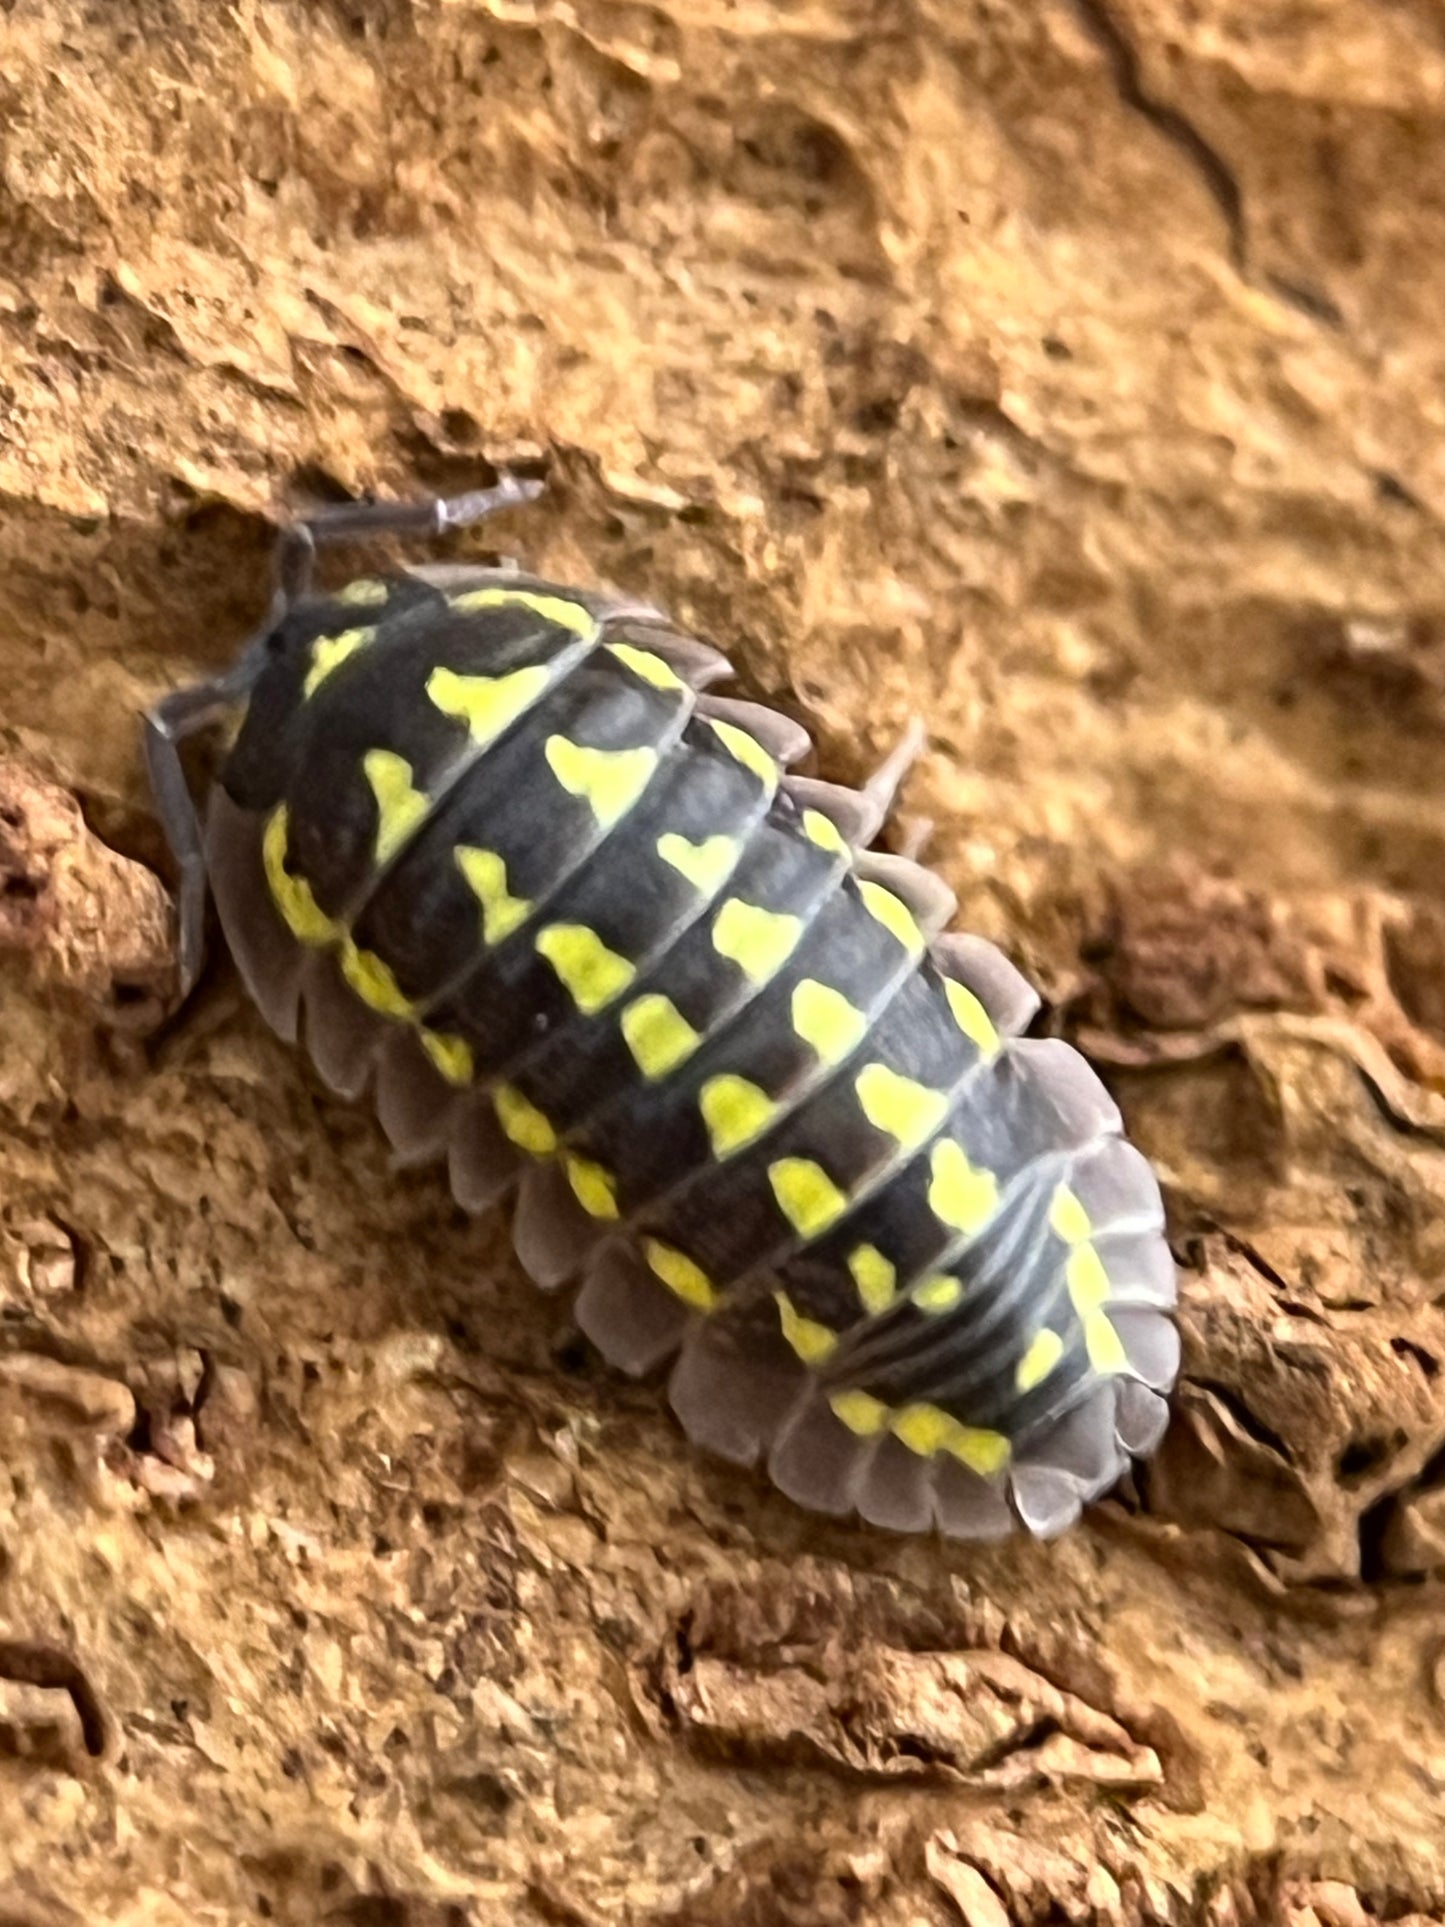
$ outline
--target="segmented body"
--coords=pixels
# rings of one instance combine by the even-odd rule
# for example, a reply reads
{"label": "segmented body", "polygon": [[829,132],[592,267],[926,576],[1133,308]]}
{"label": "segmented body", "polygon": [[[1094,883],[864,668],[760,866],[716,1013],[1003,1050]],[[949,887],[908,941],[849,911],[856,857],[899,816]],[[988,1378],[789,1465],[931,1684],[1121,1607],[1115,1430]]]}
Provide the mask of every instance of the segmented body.
{"label": "segmented body", "polygon": [[1056,1532],[1157,1438],[1178,1357],[1157,1187],[1101,1086],[1067,1045],[1018,1037],[1036,1002],[999,953],[973,939],[928,940],[914,868],[855,849],[858,796],[786,776],[791,726],[701,693],[725,664],[651,613],[500,571],[425,570],[300,603],[279,628],[208,813],[207,860],[227,940],[264,1015],[287,1038],[301,1030],[323,1076],[348,1095],[373,1085],[383,1123],[404,1160],[446,1156],[457,1198],[478,1210],[516,1184],[518,1253],[540,1284],[579,1283],[578,1319],[608,1357],[635,1372],[675,1356],[670,1395],[690,1434],[735,1460],[758,1461],[801,1503],[895,1527],[991,1537],[1023,1522]]}

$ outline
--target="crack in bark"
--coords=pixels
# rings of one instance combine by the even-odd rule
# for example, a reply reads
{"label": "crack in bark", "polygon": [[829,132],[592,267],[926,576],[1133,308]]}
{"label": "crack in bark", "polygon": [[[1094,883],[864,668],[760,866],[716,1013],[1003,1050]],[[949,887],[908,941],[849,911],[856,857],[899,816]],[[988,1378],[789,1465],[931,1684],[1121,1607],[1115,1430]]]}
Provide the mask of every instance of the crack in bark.
{"label": "crack in bark", "polygon": [[0,1642],[0,1679],[67,1693],[72,1701],[85,1748],[90,1757],[102,1758],[107,1750],[108,1722],[102,1702],[81,1666],[63,1650],[43,1642],[7,1639]]}
{"label": "crack in bark", "polygon": [[1188,159],[1225,219],[1230,261],[1242,278],[1251,278],[1242,190],[1233,171],[1222,155],[1180,110],[1153,98],[1143,87],[1139,51],[1102,0],[1074,0],[1081,19],[1107,59],[1117,91],[1124,104],[1148,120],[1165,139]]}
{"label": "crack in bark", "polygon": [[[1186,158],[1219,210],[1226,226],[1228,259],[1235,270],[1247,283],[1257,280],[1250,257],[1243,193],[1235,172],[1221,152],[1182,111],[1152,96],[1144,86],[1138,49],[1103,0],[1073,0],[1080,19],[1105,56],[1122,103],[1145,118],[1165,140]],[[1310,285],[1266,271],[1261,281],[1276,297],[1320,324],[1339,331],[1345,326],[1342,311],[1326,293]]]}

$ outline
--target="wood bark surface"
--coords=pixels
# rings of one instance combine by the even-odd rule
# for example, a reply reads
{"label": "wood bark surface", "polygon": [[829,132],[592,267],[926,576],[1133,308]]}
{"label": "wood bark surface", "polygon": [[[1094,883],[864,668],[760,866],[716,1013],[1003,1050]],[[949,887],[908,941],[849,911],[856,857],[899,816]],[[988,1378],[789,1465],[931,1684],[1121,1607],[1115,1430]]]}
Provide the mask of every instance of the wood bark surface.
{"label": "wood bark surface", "polygon": [[[0,51],[0,1924],[391,1927],[1355,1926],[1445,1917],[1445,15],[1429,0],[254,0],[2,0]],[[502,1216],[467,1222],[433,1173],[396,1177],[369,1116],[334,1103],[252,1015],[223,956],[178,1022],[154,1028],[170,986],[169,873],[140,775],[135,714],[161,691],[225,665],[264,606],[274,517],[336,493],[469,487],[510,460],[547,463],[548,495],[483,538],[557,576],[644,593],[731,652],[748,686],[808,723],[825,773],[854,781],[922,714],[930,740],[901,805],[978,929],[1044,986],[1047,1024],[1092,1054],[1164,1178],[1181,1275],[1186,1378],[1157,1464],[1056,1546],[944,1547],[823,1524],[686,1446],[658,1389],[609,1375],[511,1262]]]}

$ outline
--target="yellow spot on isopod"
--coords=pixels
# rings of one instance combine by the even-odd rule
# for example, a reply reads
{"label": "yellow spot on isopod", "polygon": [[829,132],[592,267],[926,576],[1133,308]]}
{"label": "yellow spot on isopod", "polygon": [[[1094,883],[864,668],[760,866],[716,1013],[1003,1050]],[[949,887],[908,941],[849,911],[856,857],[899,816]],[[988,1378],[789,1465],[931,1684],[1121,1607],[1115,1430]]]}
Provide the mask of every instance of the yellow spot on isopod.
{"label": "yellow spot on isopod", "polygon": [[1056,1236],[1069,1245],[1080,1244],[1089,1238],[1093,1227],[1086,1209],[1079,1198],[1067,1185],[1060,1185],[1055,1192],[1050,1211],[1049,1223]]}
{"label": "yellow spot on isopod", "polygon": [[333,600],[348,606],[373,607],[383,604],[388,600],[389,591],[386,582],[371,578],[361,578],[351,582],[337,592]]}
{"label": "yellow spot on isopod", "polygon": [[263,833],[263,867],[272,899],[291,933],[301,942],[312,945],[323,945],[339,940],[344,927],[321,910],[307,881],[290,873],[286,867],[288,840],[288,812],[283,803],[270,815]]}
{"label": "yellow spot on isopod", "polygon": [[706,1080],[699,1094],[699,1107],[708,1131],[714,1155],[720,1159],[728,1157],[761,1134],[777,1114],[778,1106],[761,1088],[743,1077],[731,1074],[721,1074]]}
{"label": "yellow spot on isopod", "polygon": [[442,1077],[449,1083],[459,1088],[470,1084],[474,1069],[473,1052],[465,1039],[422,1028],[419,1032],[420,1041],[427,1055]]}
{"label": "yellow spot on isopod", "polygon": [[826,1326],[800,1313],[794,1305],[786,1292],[779,1290],[774,1295],[778,1306],[783,1336],[790,1347],[802,1362],[810,1366],[816,1366],[826,1361],[837,1348],[837,1335]]}
{"label": "yellow spot on isopod", "polygon": [[350,656],[374,638],[377,632],[375,627],[357,627],[331,637],[319,637],[312,646],[311,659],[312,665],[303,683],[303,698],[310,698],[323,681]]}
{"label": "yellow spot on isopod", "polygon": [[812,1048],[824,1065],[833,1066],[846,1059],[867,1032],[867,1016],[834,988],[810,978],[801,980],[794,988],[791,1000],[791,1014],[794,1032]]}
{"label": "yellow spot on isopod", "polygon": [[564,1159],[564,1167],[570,1185],[579,1202],[591,1217],[606,1220],[616,1220],[620,1215],[616,1192],[616,1180],[599,1163],[576,1154],[567,1154]]}
{"label": "yellow spot on isopod", "polygon": [[654,1239],[644,1240],[644,1255],[651,1270],[683,1301],[698,1310],[710,1311],[716,1303],[716,1291],[711,1281],[700,1267],[675,1248]]}
{"label": "yellow spot on isopod", "polygon": [[711,897],[736,866],[741,850],[738,840],[723,833],[694,843],[677,833],[667,833],[658,838],[656,847],[659,857],[680,873],[703,895]]}
{"label": "yellow spot on isopod", "polygon": [[552,735],[544,745],[544,755],[559,783],[572,795],[587,802],[601,828],[609,828],[631,808],[651,778],[658,761],[657,751],[648,747],[612,750],[598,749],[577,744],[560,735]]}
{"label": "yellow spot on isopod", "polygon": [[881,1063],[871,1063],[864,1066],[855,1079],[855,1091],[864,1114],[875,1129],[893,1136],[904,1150],[912,1150],[925,1141],[941,1125],[949,1107],[948,1097],[890,1069]]}
{"label": "yellow spot on isopod", "polygon": [[861,1389],[849,1389],[830,1395],[828,1403],[835,1416],[858,1437],[875,1437],[886,1428],[889,1414],[886,1405]]}
{"label": "yellow spot on isopod", "polygon": [[[1062,1184],[1056,1189],[1050,1210],[1049,1225],[1057,1237],[1071,1248],[1064,1273],[1072,1305],[1083,1322],[1092,1361],[1095,1341],[1103,1356],[1113,1356],[1111,1346],[1117,1346],[1117,1336],[1099,1310],[1111,1297],[1111,1286],[1103,1260],[1090,1240],[1093,1226],[1086,1208],[1071,1187]],[[1091,1327],[1097,1319],[1096,1341],[1089,1338]],[[1121,1368],[1098,1366],[1100,1370]]]}
{"label": "yellow spot on isopod", "polygon": [[661,689],[676,689],[684,687],[682,680],[664,660],[654,652],[627,643],[616,643],[608,645],[611,654],[640,678]]}
{"label": "yellow spot on isopod", "polygon": [[915,1306],[926,1313],[933,1315],[944,1313],[958,1304],[962,1298],[964,1289],[958,1278],[945,1274],[938,1274],[928,1278],[913,1289],[910,1295]]}
{"label": "yellow spot on isopod", "polygon": [[425,819],[430,808],[429,798],[414,786],[412,766],[401,756],[383,749],[372,749],[363,756],[363,772],[376,802],[378,818],[374,849],[375,862],[379,866],[385,865]]}
{"label": "yellow spot on isopod", "polygon": [[444,715],[465,724],[474,743],[485,749],[515,720],[534,704],[548,686],[550,671],[544,664],[520,668],[495,676],[460,674],[444,666],[433,669],[425,685],[429,699]]}
{"label": "yellow spot on isopod", "polygon": [[934,1146],[931,1156],[931,1180],[927,1199],[934,1213],[944,1224],[957,1231],[969,1233],[979,1229],[992,1215],[998,1201],[998,1183],[993,1173],[974,1167],[955,1140],[945,1139]]}
{"label": "yellow spot on isopod", "polygon": [[972,1471],[985,1478],[996,1478],[1008,1465],[1011,1455],[1010,1441],[1004,1435],[993,1430],[959,1425],[956,1433],[948,1442],[947,1449]]}
{"label": "yellow spot on isopod", "polygon": [[974,1042],[984,1056],[991,1056],[998,1050],[1000,1043],[999,1034],[982,1003],[967,987],[953,979],[944,977],[944,991],[959,1029]]}
{"label": "yellow spot on isopod", "polygon": [[802,821],[804,832],[809,839],[821,848],[837,854],[849,855],[849,846],[842,832],[831,819],[816,809],[808,809],[803,812]]}
{"label": "yellow spot on isopod", "polygon": [[876,882],[865,880],[858,884],[860,896],[867,910],[910,952],[921,952],[925,946],[922,934],[910,911],[897,895]]}
{"label": "yellow spot on isopod", "polygon": [[492,586],[459,592],[448,598],[449,606],[461,614],[499,608],[523,608],[559,627],[567,629],[584,639],[594,639],[600,631],[598,621],[583,605],[563,598],[530,591]]}
{"label": "yellow spot on isopod", "polygon": [[510,1085],[500,1084],[493,1091],[493,1104],[500,1126],[507,1138],[521,1149],[536,1157],[549,1156],[557,1147],[556,1133],[544,1114],[520,1092]]}
{"label": "yellow spot on isopod", "polygon": [[648,993],[630,1002],[620,1014],[620,1027],[625,1041],[637,1066],[649,1080],[660,1080],[690,1056],[701,1041],[700,1034],[677,1009],[669,998],[659,993]]}
{"label": "yellow spot on isopod", "polygon": [[1093,1244],[1079,1244],[1071,1251],[1066,1267],[1066,1283],[1072,1303],[1081,1317],[1085,1317],[1107,1303],[1111,1295],[1110,1282],[1103,1262]]}
{"label": "yellow spot on isopod", "polygon": [[478,899],[481,909],[484,941],[491,947],[499,944],[525,922],[532,909],[531,903],[510,894],[505,862],[497,853],[475,846],[458,846],[454,852],[455,862],[466,882]]}
{"label": "yellow spot on isopod", "polygon": [[890,1429],[907,1448],[920,1456],[931,1457],[943,1449],[957,1429],[957,1422],[938,1407],[927,1403],[913,1403],[892,1414]]}
{"label": "yellow spot on isopod", "polygon": [[878,1316],[890,1306],[896,1295],[897,1274],[894,1265],[870,1243],[858,1246],[848,1257],[847,1264],[865,1309],[873,1316]]}
{"label": "yellow spot on isopod", "polygon": [[1016,1369],[1015,1378],[1016,1389],[1021,1393],[1028,1393],[1045,1381],[1059,1363],[1064,1351],[1063,1341],[1059,1334],[1049,1329],[1042,1329],[1032,1339],[1023,1354]]}
{"label": "yellow spot on isopod", "polygon": [[768,1166],[768,1177],[780,1210],[798,1235],[806,1241],[816,1238],[841,1216],[847,1208],[847,1197],[815,1160],[790,1156]]}
{"label": "yellow spot on isopod", "polygon": [[717,952],[736,964],[756,986],[767,982],[783,966],[803,935],[804,921],[795,915],[768,910],[731,897],[722,904],[713,922],[712,941]]}
{"label": "yellow spot on isopod", "polygon": [[550,964],[582,1013],[591,1017],[628,989],[636,974],[635,965],[611,950],[594,931],[581,924],[556,924],[545,927],[536,937],[536,949]]}
{"label": "yellow spot on isopod", "polygon": [[1007,1465],[1010,1455],[1009,1441],[1001,1434],[990,1430],[965,1426],[935,1405],[921,1403],[908,1406],[891,1415],[891,1430],[908,1449],[926,1458],[946,1451],[983,1477],[996,1476]]}
{"label": "yellow spot on isopod", "polygon": [[729,722],[710,719],[711,727],[718,738],[733,757],[761,778],[770,790],[776,786],[780,774],[778,765],[766,749],[748,732]]}
{"label": "yellow spot on isopod", "polygon": [[376,954],[358,948],[348,934],[342,937],[339,962],[343,977],[360,999],[379,1014],[402,1021],[416,1017],[415,1007],[402,992],[390,967]]}
{"label": "yellow spot on isopod", "polygon": [[1086,1349],[1092,1368],[1102,1375],[1114,1375],[1129,1370],[1129,1361],[1127,1352],[1116,1328],[1102,1310],[1089,1313],[1083,1320]]}

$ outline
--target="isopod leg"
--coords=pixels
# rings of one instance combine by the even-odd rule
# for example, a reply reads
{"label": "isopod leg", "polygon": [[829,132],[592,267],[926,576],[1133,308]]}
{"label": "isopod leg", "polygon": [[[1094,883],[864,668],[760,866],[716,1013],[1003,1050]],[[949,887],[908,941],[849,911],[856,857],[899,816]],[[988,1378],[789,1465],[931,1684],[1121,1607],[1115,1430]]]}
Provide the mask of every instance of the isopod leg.
{"label": "isopod leg", "polygon": [[143,753],[159,818],[179,874],[178,911],[178,971],[180,1000],[188,996],[198,979],[204,961],[207,876],[204,840],[196,804],[188,785],[179,746],[225,716],[252,689],[264,665],[266,637],[286,606],[278,593],[266,626],[249,641],[236,663],[221,676],[166,694],[143,717]]}
{"label": "isopod leg", "polygon": [[923,752],[927,739],[925,727],[919,717],[912,717],[896,745],[862,785],[862,793],[874,806],[880,827],[891,812],[902,784]]}

